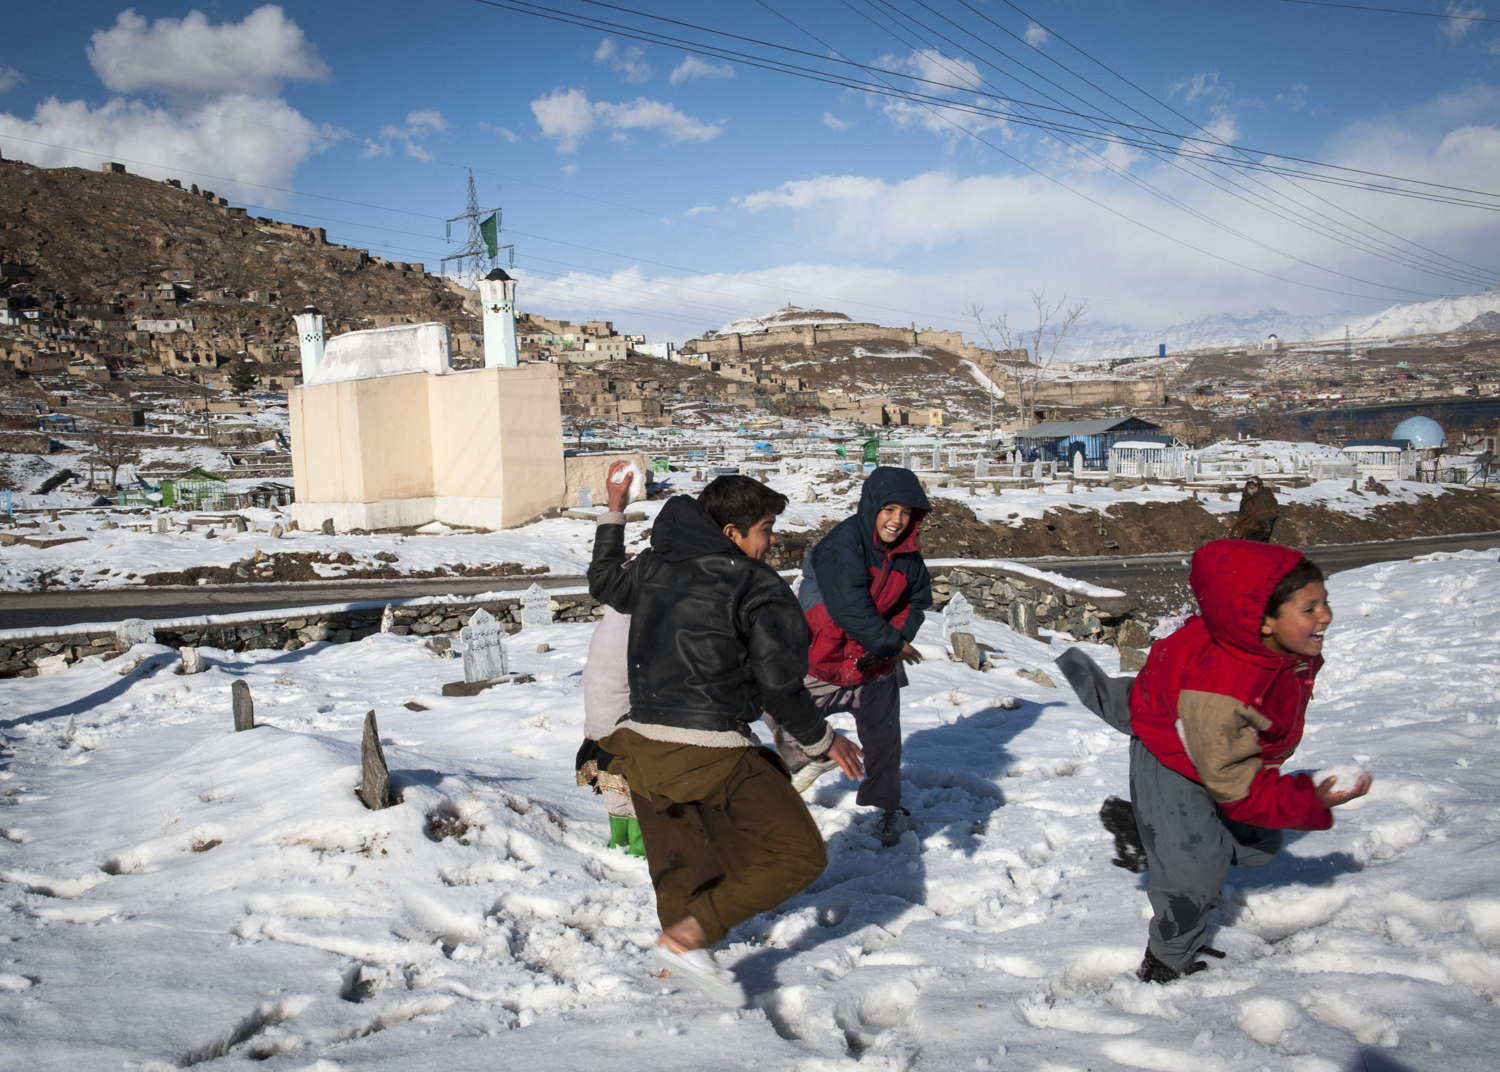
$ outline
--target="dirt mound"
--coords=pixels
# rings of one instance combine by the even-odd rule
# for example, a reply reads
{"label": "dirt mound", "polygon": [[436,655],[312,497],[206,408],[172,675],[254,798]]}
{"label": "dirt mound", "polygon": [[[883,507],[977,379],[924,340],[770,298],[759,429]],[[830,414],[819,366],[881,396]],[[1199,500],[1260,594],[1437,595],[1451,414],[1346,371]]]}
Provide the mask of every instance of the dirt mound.
{"label": "dirt mound", "polygon": [[388,563],[380,566],[359,566],[353,555],[346,551],[335,554],[299,552],[260,556],[227,566],[197,566],[184,570],[149,574],[140,581],[147,586],[306,582],[339,579],[374,579],[464,577],[501,577],[535,575],[549,573],[549,567],[525,567],[515,563],[468,565],[401,572]]}
{"label": "dirt mound", "polygon": [[[1211,514],[1202,503],[1194,499],[1152,503],[1118,503],[1103,511],[1051,509],[1040,519],[1028,519],[1016,527],[982,523],[961,500],[934,498],[934,508],[921,530],[920,545],[926,558],[1011,558],[1121,556],[1190,551],[1213,539],[1228,536],[1232,516]],[[1427,497],[1416,503],[1397,501],[1380,503],[1364,519],[1323,507],[1284,503],[1275,534],[1278,542],[1302,547],[1500,530],[1500,494],[1462,488]],[[778,569],[798,568],[807,549],[832,526],[830,522],[816,530],[782,534],[770,562]],[[1378,501],[1379,491],[1363,492]]]}

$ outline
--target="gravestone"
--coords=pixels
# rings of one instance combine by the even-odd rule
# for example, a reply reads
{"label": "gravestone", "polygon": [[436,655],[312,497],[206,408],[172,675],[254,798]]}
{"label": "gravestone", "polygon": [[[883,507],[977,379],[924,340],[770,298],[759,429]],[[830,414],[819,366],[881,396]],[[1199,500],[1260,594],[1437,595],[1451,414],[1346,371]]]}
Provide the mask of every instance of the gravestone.
{"label": "gravestone", "polygon": [[957,631],[970,631],[974,618],[972,605],[962,592],[955,591],[944,610],[943,617],[943,634],[946,640]]}
{"label": "gravestone", "polygon": [[122,621],[116,626],[116,637],[121,650],[127,650],[138,644],[155,642],[155,632],[151,622],[137,618],[130,618]]}
{"label": "gravestone", "polygon": [[395,622],[395,618],[393,609],[391,605],[387,603],[382,614],[379,630],[383,634],[389,634],[394,626]]}
{"label": "gravestone", "polygon": [[161,517],[156,519],[156,533],[167,533],[169,530],[169,524],[168,519],[164,517]]}
{"label": "gravestone", "polygon": [[248,683],[241,678],[233,682],[231,689],[233,718],[235,733],[248,730],[255,728],[253,702]]}
{"label": "gravestone", "polygon": [[521,596],[521,626],[523,631],[528,628],[552,625],[553,620],[550,594],[534,582]]}
{"label": "gravestone", "polygon": [[903,446],[901,458],[901,467],[910,470],[911,468],[911,450],[910,446]]}
{"label": "gravestone", "polygon": [[1033,638],[1038,637],[1038,628],[1036,617],[1035,608],[1030,604],[1021,600],[1017,600],[1011,603],[1008,611],[1009,625],[1014,631]]}
{"label": "gravestone", "polygon": [[592,509],[594,505],[591,488],[582,485],[578,490],[578,508],[583,509]]}
{"label": "gravestone", "polygon": [[976,479],[984,479],[988,477],[988,459],[982,454],[975,457],[974,475]]}
{"label": "gravestone", "polygon": [[68,666],[67,654],[61,652],[56,654],[44,656],[35,659],[34,666],[39,677],[64,672]]}
{"label": "gravestone", "polygon": [[958,458],[958,453],[956,449],[950,449],[948,455],[948,468],[957,471],[959,463]]}
{"label": "gravestone", "polygon": [[938,471],[942,469],[942,449],[940,445],[934,445],[932,456],[931,467],[934,471]]}
{"label": "gravestone", "polygon": [[780,462],[779,469],[780,476],[783,478],[789,477],[793,472],[790,459],[783,457]]}
{"label": "gravestone", "polygon": [[179,652],[182,662],[179,672],[184,675],[190,675],[204,672],[207,668],[197,646],[184,646]]}
{"label": "gravestone", "polygon": [[1039,457],[1033,461],[1031,479],[1035,482],[1041,482],[1043,478],[1043,460]]}
{"label": "gravestone", "polygon": [[460,630],[460,639],[464,644],[463,659],[465,682],[470,684],[502,678],[508,674],[508,664],[504,628],[487,610],[480,608],[474,614],[467,625]]}
{"label": "gravestone", "polygon": [[322,523],[321,528],[322,534],[330,536],[335,535],[334,523],[332,518],[325,518]]}
{"label": "gravestone", "polygon": [[286,527],[286,531],[299,531],[299,523],[294,519],[290,519]]}
{"label": "gravestone", "polygon": [[1084,471],[1084,456],[1082,451],[1075,451],[1072,457],[1072,468],[1075,478],[1082,478]]}
{"label": "gravestone", "polygon": [[369,810],[382,810],[390,805],[390,781],[388,768],[379,738],[374,709],[367,712],[364,724],[361,753],[362,780],[355,792]]}
{"label": "gravestone", "polygon": [[1049,479],[1055,479],[1058,471],[1058,463],[1056,459],[1048,460],[1047,467],[1047,471]]}
{"label": "gravestone", "polygon": [[974,637],[971,633],[959,631],[952,634],[949,638],[955,659],[963,662],[973,670],[982,670],[984,663],[984,653],[980,650]]}
{"label": "gravestone", "polygon": [[803,498],[803,503],[813,503],[817,502],[817,494],[815,488],[810,484],[806,486]]}
{"label": "gravestone", "polygon": [[1012,479],[1020,479],[1022,476],[1022,464],[1018,457],[1012,464]]}
{"label": "gravestone", "polygon": [[272,525],[270,532],[271,537],[278,540],[282,538],[284,531],[282,525],[278,522]]}

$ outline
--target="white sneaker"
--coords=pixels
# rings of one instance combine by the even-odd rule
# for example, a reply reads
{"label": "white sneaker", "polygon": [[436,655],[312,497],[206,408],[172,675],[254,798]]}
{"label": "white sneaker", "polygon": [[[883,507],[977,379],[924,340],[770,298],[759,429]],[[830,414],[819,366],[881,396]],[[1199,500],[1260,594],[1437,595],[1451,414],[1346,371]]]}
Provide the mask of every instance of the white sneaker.
{"label": "white sneaker", "polygon": [[653,956],[660,967],[671,973],[673,977],[682,978],[696,986],[704,995],[723,1005],[734,1008],[744,1008],[747,1002],[743,989],[732,971],[717,966],[708,950],[699,949],[677,952],[659,941],[652,949]]}
{"label": "white sneaker", "polygon": [[839,767],[837,761],[830,759],[823,760],[813,760],[796,771],[792,775],[792,784],[797,793],[803,793],[813,785],[816,780],[824,774]]}

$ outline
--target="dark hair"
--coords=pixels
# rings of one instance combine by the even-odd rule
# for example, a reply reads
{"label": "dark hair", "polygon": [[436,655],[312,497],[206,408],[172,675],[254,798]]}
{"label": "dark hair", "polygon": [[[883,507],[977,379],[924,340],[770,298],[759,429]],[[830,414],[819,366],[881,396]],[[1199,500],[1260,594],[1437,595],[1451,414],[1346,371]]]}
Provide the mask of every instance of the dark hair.
{"label": "dark hair", "polygon": [[1294,593],[1309,584],[1324,581],[1324,575],[1320,567],[1304,556],[1278,581],[1267,603],[1265,613],[1265,617],[1275,617],[1281,606],[1291,598]]}
{"label": "dark hair", "polygon": [[698,505],[719,529],[729,524],[742,534],[747,534],[753,526],[768,514],[780,515],[789,503],[787,497],[757,480],[741,475],[725,475],[716,478],[705,487],[698,497]]}

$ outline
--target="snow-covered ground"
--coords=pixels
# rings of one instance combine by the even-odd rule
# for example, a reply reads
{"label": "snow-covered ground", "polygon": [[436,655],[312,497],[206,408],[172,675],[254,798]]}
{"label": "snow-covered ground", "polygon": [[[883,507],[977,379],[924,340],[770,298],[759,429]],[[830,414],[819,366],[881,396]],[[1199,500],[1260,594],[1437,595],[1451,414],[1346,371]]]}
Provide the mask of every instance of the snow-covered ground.
{"label": "snow-covered ground", "polygon": [[[378,634],[358,643],[236,655],[206,650],[208,673],[178,677],[172,651],[147,644],[109,663],[92,658],[58,675],[0,684],[0,1032],[6,1069],[203,1068],[443,1070],[592,1067],[663,1070],[1147,1069],[1174,1072],[1488,1069],[1500,1031],[1500,894],[1495,887],[1500,791],[1495,758],[1500,731],[1500,562],[1472,551],[1338,573],[1330,584],[1337,616],[1297,768],[1371,767],[1372,794],[1340,810],[1332,832],[1297,835],[1270,867],[1233,873],[1212,936],[1228,959],[1166,988],[1136,982],[1148,913],[1141,878],[1110,866],[1111,842],[1094,815],[1105,794],[1125,792],[1127,742],[1059,690],[1019,677],[1064,650],[981,621],[975,632],[998,652],[998,666],[982,674],[943,658],[940,621],[927,622],[904,701],[905,793],[917,826],[895,847],[882,850],[849,782],[825,777],[807,801],[829,844],[830,867],[812,889],[733,933],[720,956],[746,981],[753,1007],[732,1013],[651,972],[647,949],[657,930],[644,862],[603,847],[608,829],[599,799],[573,785],[572,760],[583,726],[580,672],[592,626],[554,624],[513,639],[535,681],[456,699],[439,694],[462,671],[414,638]],[[402,803],[371,813],[355,798],[362,719],[373,708]],[[231,684],[249,683],[259,727],[231,733]],[[1113,672],[1114,652],[1087,645],[1088,653]]]}
{"label": "snow-covered ground", "polygon": [[[288,520],[270,509],[243,510],[251,531],[237,534],[231,526],[186,526],[193,514],[180,511],[128,512],[104,508],[66,514],[24,532],[45,537],[85,537],[83,541],[41,547],[19,544],[6,548],[0,562],[0,591],[29,591],[42,587],[100,588],[134,584],[149,574],[205,566],[229,567],[260,554],[325,554],[330,560],[316,565],[318,574],[332,579],[356,570],[389,567],[401,574],[504,563],[547,570],[556,576],[584,573],[592,547],[593,521],[558,517],[514,529],[487,533],[459,532],[434,524],[418,534],[324,535],[315,531],[295,531],[272,539],[271,528]],[[1065,474],[1044,486],[983,488],[971,495],[966,487],[928,487],[931,496],[958,499],[984,521],[1018,525],[1054,509],[1102,511],[1117,503],[1170,502],[1197,495],[1207,511],[1227,515],[1238,510],[1238,495],[1162,484],[1133,484],[1116,491],[1099,482],[1101,475],[1073,484]],[[744,463],[762,473],[769,484],[789,497],[790,505],[778,524],[779,531],[807,530],[852,513],[858,502],[860,479],[821,460],[793,461],[785,474],[774,464],[761,470],[751,458]],[[1347,481],[1321,481],[1304,488],[1277,488],[1279,501],[1314,504],[1360,516],[1384,503],[1445,494],[1444,485],[1390,481],[1387,496],[1351,490]],[[1243,472],[1292,473],[1300,461],[1327,449],[1314,444],[1248,441],[1221,445],[1209,460],[1222,472],[1221,484],[1237,486]],[[673,491],[695,494],[704,486],[689,473],[661,474]],[[658,500],[634,505],[651,518],[662,504]],[[931,461],[930,449],[915,448],[913,466]],[[170,532],[156,532],[157,516],[169,519]],[[1010,467],[991,464],[991,475],[1008,476]],[[331,561],[346,552],[351,562]]]}

